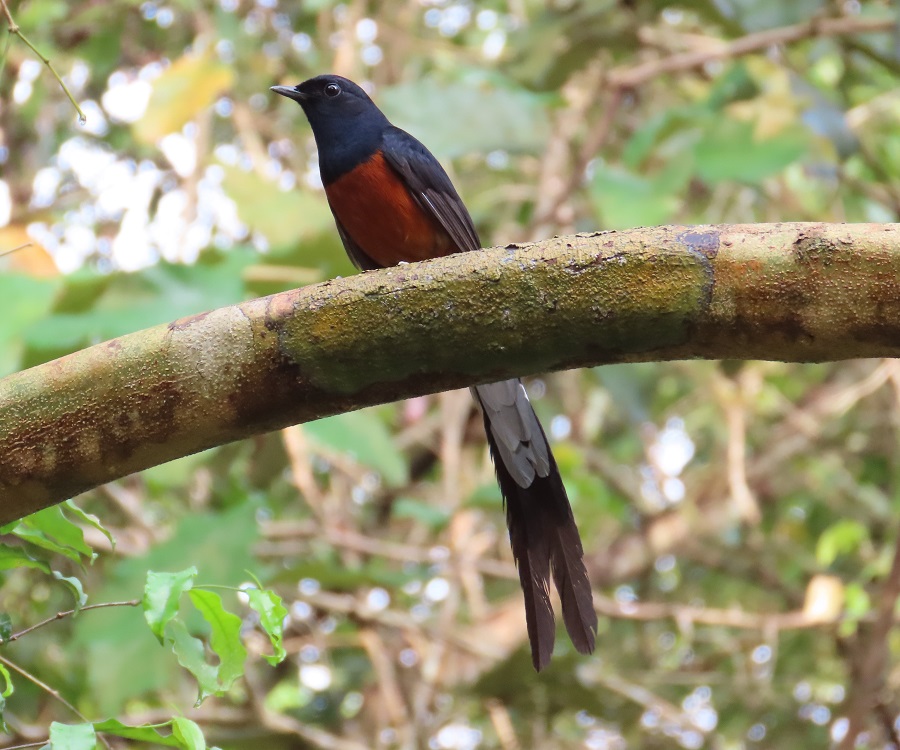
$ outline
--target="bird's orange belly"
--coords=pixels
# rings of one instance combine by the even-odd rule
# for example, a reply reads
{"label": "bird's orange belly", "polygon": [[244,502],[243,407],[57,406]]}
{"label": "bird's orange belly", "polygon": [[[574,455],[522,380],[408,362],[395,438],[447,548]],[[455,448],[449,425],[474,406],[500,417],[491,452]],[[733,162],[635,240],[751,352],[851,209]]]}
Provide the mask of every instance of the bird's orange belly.
{"label": "bird's orange belly", "polygon": [[386,162],[381,152],[325,187],[325,191],[334,214],[348,235],[373,262],[382,267],[394,266],[403,261],[410,262],[447,255],[453,252],[452,242],[441,226],[419,206],[402,180]]}

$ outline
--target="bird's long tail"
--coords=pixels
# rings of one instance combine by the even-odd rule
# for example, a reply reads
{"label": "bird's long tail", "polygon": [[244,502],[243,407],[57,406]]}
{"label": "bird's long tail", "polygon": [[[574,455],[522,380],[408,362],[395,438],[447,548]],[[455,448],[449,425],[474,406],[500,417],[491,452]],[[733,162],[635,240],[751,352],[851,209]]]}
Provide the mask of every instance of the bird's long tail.
{"label": "bird's long tail", "polygon": [[560,597],[565,625],[574,646],[580,653],[590,653],[594,650],[597,622],[579,534],[564,486],[545,434],[519,379],[473,387],[473,394],[482,407],[489,446],[505,505],[511,545],[525,599],[526,621],[534,666],[539,671],[549,663],[555,638],[555,622],[549,595],[549,582],[551,575]]}

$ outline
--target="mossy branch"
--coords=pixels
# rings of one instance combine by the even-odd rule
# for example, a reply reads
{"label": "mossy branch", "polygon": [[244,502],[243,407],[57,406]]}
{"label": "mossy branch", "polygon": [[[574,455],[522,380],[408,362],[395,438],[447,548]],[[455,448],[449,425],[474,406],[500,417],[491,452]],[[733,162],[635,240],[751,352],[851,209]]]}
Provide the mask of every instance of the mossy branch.
{"label": "mossy branch", "polygon": [[0,380],[0,523],[13,520],[108,481],[207,448],[304,421],[406,397],[536,372],[619,362],[705,358],[819,361],[900,355],[900,225],[773,224],[649,228],[563,237],[533,244],[492,249],[335,280],[209,312],[118,338]]}

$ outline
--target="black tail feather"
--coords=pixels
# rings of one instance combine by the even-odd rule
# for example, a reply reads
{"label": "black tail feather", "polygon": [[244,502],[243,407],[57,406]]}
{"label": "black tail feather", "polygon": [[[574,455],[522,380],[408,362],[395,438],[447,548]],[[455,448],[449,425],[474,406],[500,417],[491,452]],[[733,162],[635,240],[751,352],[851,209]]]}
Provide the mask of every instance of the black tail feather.
{"label": "black tail feather", "polygon": [[[505,503],[511,545],[525,599],[526,621],[534,667],[539,671],[549,664],[555,638],[555,621],[549,597],[549,581],[551,573],[561,599],[564,623],[574,646],[580,653],[590,653],[594,651],[597,622],[579,534],[555,460],[550,451],[550,470],[546,477],[536,476],[530,487],[524,488],[518,485],[504,464],[485,410],[485,424],[488,441],[498,480]],[[541,429],[540,439],[547,440]]]}

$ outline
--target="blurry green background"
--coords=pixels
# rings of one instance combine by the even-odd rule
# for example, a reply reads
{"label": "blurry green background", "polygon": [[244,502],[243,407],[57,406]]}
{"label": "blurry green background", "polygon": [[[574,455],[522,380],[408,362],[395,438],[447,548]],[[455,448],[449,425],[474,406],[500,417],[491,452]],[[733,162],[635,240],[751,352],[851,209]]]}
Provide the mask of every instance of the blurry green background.
{"label": "blurry green background", "polygon": [[[348,414],[185,458],[88,493],[77,501],[114,533],[116,547],[91,526],[83,533],[99,556],[87,566],[33,543],[28,553],[61,575],[78,578],[91,602],[139,598],[147,569],[173,571],[195,564],[204,583],[237,585],[255,575],[282,595],[288,610],[285,663],[274,669],[257,656],[269,648],[233,595],[229,606],[246,616],[247,674],[229,693],[192,709],[197,687],[131,608],[90,611],[43,628],[0,650],[92,718],[115,716],[130,724],[190,715],[221,748],[656,748],[821,747],[844,740],[854,715],[868,732],[860,747],[882,747],[894,737],[900,640],[872,626],[891,559],[900,497],[900,366],[890,360],[822,364],[684,362],[611,367],[552,375],[528,383],[536,408],[548,427],[583,537],[601,616],[597,653],[581,659],[561,636],[551,669],[535,676],[526,651],[524,616],[492,468],[467,393],[447,394]],[[34,245],[0,259],[0,374],[10,373],[114,336],[254,296],[351,273],[319,185],[314,144],[301,110],[267,91],[330,70],[364,82],[393,121],[423,140],[446,165],[487,243],[500,244],[586,230],[666,223],[896,221],[900,202],[900,57],[895,6],[886,0],[736,0],[533,2],[228,0],[187,2],[25,0],[9,6],[23,31],[55,64],[88,116],[82,127],[58,84],[20,40],[11,39],[0,78],[0,253],[29,241]],[[1,573],[0,606],[18,630],[72,605],[71,588],[35,566]],[[0,746],[43,741],[49,722],[79,720],[46,692],[17,677]],[[885,665],[886,690],[866,685],[864,664]],[[778,30],[815,19],[782,46]]]}

